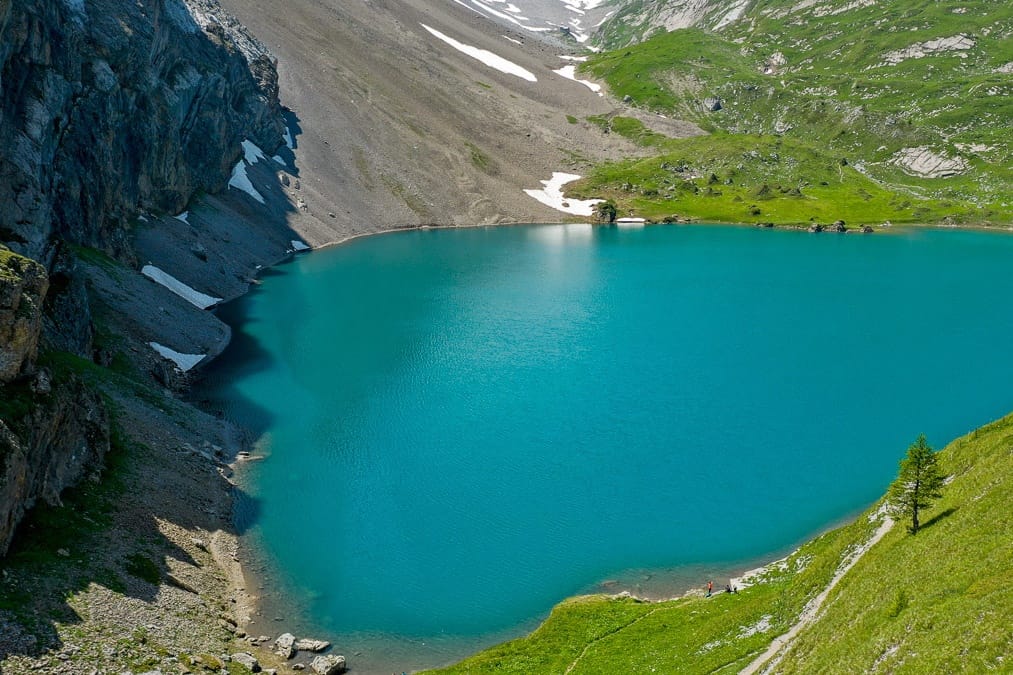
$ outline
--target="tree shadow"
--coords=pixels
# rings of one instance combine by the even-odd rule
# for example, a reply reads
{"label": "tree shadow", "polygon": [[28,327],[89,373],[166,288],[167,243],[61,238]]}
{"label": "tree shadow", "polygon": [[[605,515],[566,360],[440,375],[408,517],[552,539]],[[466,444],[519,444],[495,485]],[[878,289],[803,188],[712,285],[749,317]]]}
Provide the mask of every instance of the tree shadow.
{"label": "tree shadow", "polygon": [[954,514],[958,509],[958,507],[951,507],[935,515],[920,526],[920,531],[928,528],[940,521],[944,520]]}

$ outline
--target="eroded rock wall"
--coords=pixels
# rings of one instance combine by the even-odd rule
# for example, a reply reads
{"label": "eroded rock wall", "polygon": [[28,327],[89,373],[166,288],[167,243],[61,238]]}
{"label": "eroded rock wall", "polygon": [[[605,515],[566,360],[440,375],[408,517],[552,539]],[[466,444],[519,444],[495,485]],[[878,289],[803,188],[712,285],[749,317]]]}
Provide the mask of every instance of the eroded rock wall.
{"label": "eroded rock wall", "polygon": [[0,167],[0,241],[48,265],[54,237],[129,255],[127,222],[143,209],[179,213],[196,192],[223,189],[240,152],[240,142],[247,137],[268,150],[281,144],[276,65],[267,50],[211,0],[143,0],[126,3],[115,0],[0,0]]}
{"label": "eroded rock wall", "polygon": [[56,503],[62,490],[98,469],[109,445],[109,423],[101,397],[71,372],[51,372],[34,364],[39,347],[91,359],[93,330],[85,280],[78,271],[74,246],[97,247],[127,262],[133,261],[130,226],[144,212],[179,214],[196,194],[224,190],[247,138],[268,151],[282,144],[276,65],[269,51],[212,0],[0,0],[0,403],[0,556],[5,552],[18,522],[38,499]]}

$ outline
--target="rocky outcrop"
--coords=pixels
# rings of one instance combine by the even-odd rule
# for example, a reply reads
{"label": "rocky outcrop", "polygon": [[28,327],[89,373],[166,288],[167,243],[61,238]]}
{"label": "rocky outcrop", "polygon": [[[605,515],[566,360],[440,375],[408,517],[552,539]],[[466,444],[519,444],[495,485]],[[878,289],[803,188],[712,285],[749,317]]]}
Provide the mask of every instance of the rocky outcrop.
{"label": "rocky outcrop", "polygon": [[883,62],[890,65],[896,65],[908,59],[923,58],[930,55],[946,52],[957,52],[957,57],[968,58],[965,52],[975,47],[977,41],[973,37],[962,34],[940,38],[914,44],[899,50],[892,51],[883,55]]}
{"label": "rocky outcrop", "polygon": [[[15,528],[26,512],[39,500],[58,505],[63,490],[100,466],[109,446],[109,423],[101,397],[74,376],[52,379],[47,371],[41,370],[32,383],[10,384],[0,389],[0,396],[6,405],[4,419],[0,420],[0,557],[6,552]],[[32,405],[17,406],[18,400]]]}
{"label": "rocky outcrop", "polygon": [[0,149],[0,237],[14,249],[50,265],[54,237],[129,255],[126,223],[143,209],[179,213],[197,191],[216,191],[224,188],[241,151],[240,142],[248,137],[267,150],[281,145],[276,66],[268,51],[211,0],[146,0],[124,3],[113,0],[19,0],[0,2]]}
{"label": "rocky outcrop", "polygon": [[969,167],[968,163],[961,157],[948,157],[933,151],[926,147],[917,147],[900,149],[891,159],[890,163],[897,165],[907,173],[913,175],[931,178],[942,178],[957,175],[966,171]]}
{"label": "rocky outcrop", "polygon": [[34,261],[14,253],[0,245],[0,385],[12,380],[30,367],[36,356],[42,322],[42,306],[49,285],[45,269]]}

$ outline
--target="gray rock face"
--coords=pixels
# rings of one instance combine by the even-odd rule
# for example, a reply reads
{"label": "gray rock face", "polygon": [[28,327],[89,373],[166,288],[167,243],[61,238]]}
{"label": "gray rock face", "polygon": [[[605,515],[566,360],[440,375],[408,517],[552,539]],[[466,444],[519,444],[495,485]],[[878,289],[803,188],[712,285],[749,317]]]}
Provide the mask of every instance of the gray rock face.
{"label": "gray rock face", "polygon": [[[72,375],[61,381],[50,382],[50,392],[44,393],[41,389],[32,395],[33,408],[26,414],[0,422],[0,557],[5,553],[16,526],[27,511],[40,499],[51,504],[58,504],[60,494],[64,488],[78,481],[89,471],[100,465],[109,447],[109,423],[105,408],[100,397]],[[0,396],[13,398],[28,395],[24,390],[14,391],[15,384],[0,388]]]}
{"label": "gray rock face", "polygon": [[313,659],[310,664],[310,668],[318,675],[337,675],[346,671],[346,661],[344,656],[338,655],[328,655],[326,656],[318,656]]}
{"label": "gray rock face", "polygon": [[128,3],[111,0],[90,0],[86,3],[21,0],[0,3],[0,67],[4,76],[0,90],[0,184],[0,240],[49,266],[53,235],[111,251],[127,252],[125,223],[141,209],[178,213],[196,191],[215,191],[224,187],[240,152],[240,143],[246,136],[267,150],[281,145],[276,68],[270,53],[212,0],[144,0]]}

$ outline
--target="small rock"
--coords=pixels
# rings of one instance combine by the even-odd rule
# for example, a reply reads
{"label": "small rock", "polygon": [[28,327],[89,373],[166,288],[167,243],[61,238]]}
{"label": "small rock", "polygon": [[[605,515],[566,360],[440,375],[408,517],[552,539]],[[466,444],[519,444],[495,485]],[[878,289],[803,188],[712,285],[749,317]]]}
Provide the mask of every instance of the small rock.
{"label": "small rock", "polygon": [[47,395],[51,392],[51,377],[49,373],[46,369],[41,369],[36,375],[30,386],[31,391],[36,394]]}
{"label": "small rock", "polygon": [[57,550],[57,554],[62,557],[69,557],[70,555],[69,551],[65,548],[61,548]]}
{"label": "small rock", "polygon": [[294,648],[298,651],[321,652],[327,649],[331,645],[328,641],[305,638],[295,641]]}
{"label": "small rock", "polygon": [[305,669],[306,667],[307,666],[303,663],[297,663],[293,665],[292,664],[292,669],[296,671],[301,671]]}
{"label": "small rock", "polygon": [[873,234],[874,230],[871,226],[867,225],[863,225],[862,228],[862,232],[867,234],[872,232]]}
{"label": "small rock", "polygon": [[337,675],[346,671],[346,664],[345,657],[341,655],[328,655],[326,656],[318,656],[314,658],[310,664],[311,669],[318,675]]}
{"label": "small rock", "polygon": [[622,102],[627,104],[632,102],[633,98],[628,94],[623,96]]}
{"label": "small rock", "polygon": [[286,187],[290,186],[290,180],[287,174],[283,173],[279,173],[280,181],[282,185]]}
{"label": "small rock", "polygon": [[191,541],[192,544],[199,549],[207,551],[207,544],[202,539],[196,538],[192,538]]}
{"label": "small rock", "polygon": [[260,672],[261,668],[258,661],[252,654],[244,652],[236,653],[231,656],[233,661],[242,665],[252,672]]}

